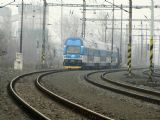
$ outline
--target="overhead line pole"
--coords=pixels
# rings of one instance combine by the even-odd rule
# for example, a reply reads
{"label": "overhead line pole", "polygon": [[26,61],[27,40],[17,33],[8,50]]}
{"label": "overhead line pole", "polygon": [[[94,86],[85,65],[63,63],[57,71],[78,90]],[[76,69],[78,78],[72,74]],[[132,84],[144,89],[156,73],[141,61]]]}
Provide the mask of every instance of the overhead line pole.
{"label": "overhead line pole", "polygon": [[[107,38],[106,34],[107,28],[107,23],[108,23],[106,19],[106,21],[105,32],[105,44],[107,42],[106,38]],[[106,17],[107,17],[108,20],[109,15],[108,17],[108,12]]]}
{"label": "overhead line pole", "polygon": [[46,10],[47,4],[46,0],[43,0],[44,3],[43,8],[43,22],[42,35],[42,54],[41,58],[42,62],[42,67],[44,67],[46,60],[46,48],[45,50],[46,46]]}
{"label": "overhead line pole", "polygon": [[158,64],[160,67],[160,35],[159,37],[159,46],[158,59]]}
{"label": "overhead line pole", "polygon": [[[63,6],[61,6],[61,46],[63,49]],[[61,0],[61,5],[63,2],[63,0]]]}
{"label": "overhead line pole", "polygon": [[126,35],[124,45],[125,45],[124,48],[125,48],[124,51],[125,52],[124,59],[124,63],[127,63],[127,52],[128,40],[128,31],[129,33],[128,27],[129,29],[128,24],[126,24]]}
{"label": "overhead line pole", "polygon": [[143,62],[142,58],[143,60],[143,32],[142,27],[143,29],[143,24],[141,20],[141,62]]}
{"label": "overhead line pole", "polygon": [[132,42],[132,0],[129,0],[129,38],[128,51],[128,68],[129,76],[131,76],[131,66],[132,60],[131,62],[132,58],[132,50],[131,46]]}
{"label": "overhead line pole", "polygon": [[112,35],[111,48],[111,66],[113,62],[113,47],[114,35],[114,0],[113,1],[113,10],[112,23]]}
{"label": "overhead line pole", "polygon": [[21,13],[21,26],[20,39],[20,48],[19,52],[22,53],[22,48],[23,36],[23,12],[24,8],[22,7],[24,7],[23,3],[24,4],[23,0],[22,1],[22,5],[21,8],[22,6]]}
{"label": "overhead line pole", "polygon": [[105,44],[107,42],[106,38],[107,38],[106,34],[107,28],[107,22],[106,20],[105,32]]}
{"label": "overhead line pole", "polygon": [[122,39],[123,30],[122,32],[123,28],[123,21],[122,23],[123,15],[123,9],[122,11],[123,7],[121,3],[121,33],[120,46],[120,53],[119,58],[121,58],[122,54],[122,41],[123,37]]}
{"label": "overhead line pole", "polygon": [[147,32],[147,23],[146,25],[146,62],[148,65],[148,48],[147,39],[148,41],[147,35],[148,37]]}
{"label": "overhead line pole", "polygon": [[86,2],[87,1],[83,0],[83,12],[82,25],[82,33],[81,34],[83,35],[81,35],[84,41],[85,38],[85,34],[86,20]]}
{"label": "overhead line pole", "polygon": [[16,52],[16,59],[14,63],[14,69],[17,70],[22,70],[23,68],[23,52],[22,47],[23,43],[22,45],[23,41],[23,15],[24,11],[23,13],[24,9],[24,1],[22,0],[21,7],[21,21],[20,25],[21,23],[20,27],[21,25],[20,32],[20,42],[19,46],[20,44],[19,48],[19,52]]}
{"label": "overhead line pole", "polygon": [[155,1],[151,0],[151,9],[150,7],[151,11],[151,17],[150,30],[151,30],[150,33],[151,37],[150,35],[150,65],[149,70],[150,68],[150,74],[149,78],[152,82],[152,75],[154,71],[153,72],[154,68],[153,57],[153,42],[154,28],[154,2]]}

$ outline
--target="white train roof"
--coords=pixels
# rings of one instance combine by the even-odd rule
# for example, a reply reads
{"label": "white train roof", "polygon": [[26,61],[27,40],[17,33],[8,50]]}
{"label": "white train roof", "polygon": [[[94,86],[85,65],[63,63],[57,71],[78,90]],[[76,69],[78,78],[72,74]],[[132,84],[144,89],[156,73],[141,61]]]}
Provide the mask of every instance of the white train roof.
{"label": "white train roof", "polygon": [[[84,47],[86,47],[96,49],[105,50],[109,50],[110,52],[111,48],[111,43],[107,42],[109,43],[101,42],[102,41],[97,41],[95,42],[90,40],[90,41],[85,40],[83,41]],[[114,44],[113,49],[114,51],[118,50],[115,48],[117,48]]]}

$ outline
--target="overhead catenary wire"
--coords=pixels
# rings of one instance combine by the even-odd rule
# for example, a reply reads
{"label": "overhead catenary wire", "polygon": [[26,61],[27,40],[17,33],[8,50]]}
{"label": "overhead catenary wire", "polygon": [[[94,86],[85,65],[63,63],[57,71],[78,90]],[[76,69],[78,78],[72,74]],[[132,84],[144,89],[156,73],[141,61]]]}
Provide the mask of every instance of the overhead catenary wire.
{"label": "overhead catenary wire", "polygon": [[10,5],[16,1],[14,0],[4,5],[0,6],[0,8],[6,7],[6,6]]}

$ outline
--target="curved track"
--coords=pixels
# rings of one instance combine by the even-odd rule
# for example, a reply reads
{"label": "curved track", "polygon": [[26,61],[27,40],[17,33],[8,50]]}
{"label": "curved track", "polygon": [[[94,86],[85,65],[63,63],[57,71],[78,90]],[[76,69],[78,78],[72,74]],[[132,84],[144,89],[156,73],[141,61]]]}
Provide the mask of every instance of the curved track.
{"label": "curved track", "polygon": [[48,90],[48,89],[41,85],[40,81],[42,77],[46,76],[47,75],[59,72],[66,71],[64,70],[48,70],[46,71],[41,71],[28,73],[20,76],[18,76],[10,82],[9,86],[9,90],[14,99],[15,99],[20,106],[24,106],[23,107],[32,118],[36,119],[45,120],[49,120],[51,119],[47,117],[36,109],[37,108],[34,108],[22,98],[20,97],[15,88],[15,85],[21,78],[35,74],[41,73],[41,75],[37,77],[36,81],[35,83],[38,88],[46,95],[47,95],[54,100],[59,101],[57,102],[61,103],[66,106],[73,109],[74,111],[78,112],[82,115],[93,120],[93,119],[97,120],[114,120],[110,118],[98,113],[84,107],[78,104],[74,103],[73,102],[66,99]]}
{"label": "curved track", "polygon": [[19,106],[23,106],[24,110],[28,113],[31,118],[36,119],[49,120],[51,119],[47,117],[40,112],[36,109],[34,108],[22,98],[20,96],[15,89],[15,86],[18,81],[22,78],[23,78],[27,76],[31,76],[31,75],[40,73],[52,71],[50,70],[48,71],[43,71],[33,72],[25,74],[18,76],[11,81],[9,85],[9,89],[8,87],[10,93]]}
{"label": "curved track", "polygon": [[[154,77],[160,77],[160,70],[159,69],[155,69],[152,75]],[[149,72],[151,71],[147,70],[142,73],[146,75],[149,76]]]}
{"label": "curved track", "polygon": [[[160,92],[156,91],[153,91],[141,88],[135,87],[131,85],[112,80],[107,78],[105,75],[109,73],[114,72],[123,71],[121,70],[111,70],[110,72],[102,71],[92,72],[84,76],[86,81],[92,84],[101,88],[106,89],[113,91],[117,93],[123,94],[134,98],[139,99],[152,103],[160,105]],[[99,72],[103,72],[103,74],[101,74],[101,79],[107,83],[108,84],[101,84],[101,82],[96,82],[91,79],[91,75],[99,73]]]}

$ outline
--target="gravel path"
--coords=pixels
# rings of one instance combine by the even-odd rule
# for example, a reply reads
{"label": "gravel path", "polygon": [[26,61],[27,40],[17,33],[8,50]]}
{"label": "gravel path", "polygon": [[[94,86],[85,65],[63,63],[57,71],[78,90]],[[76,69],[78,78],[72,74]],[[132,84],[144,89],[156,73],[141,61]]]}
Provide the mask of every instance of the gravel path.
{"label": "gravel path", "polygon": [[[49,89],[73,101],[89,108],[105,115],[116,119],[117,120],[159,120],[160,118],[160,107],[156,105],[151,104],[137,100],[121,95],[108,91],[98,88],[86,82],[83,78],[84,74],[85,74],[90,71],[72,71],[70,72],[64,73],[66,72],[58,73],[43,78],[42,83]],[[92,76],[94,81],[95,80],[100,80],[100,78],[95,75],[96,76]]]}

